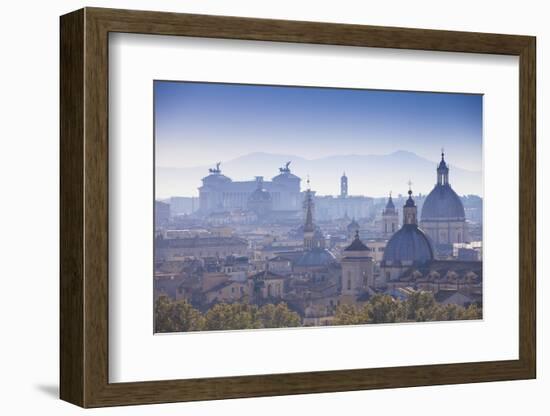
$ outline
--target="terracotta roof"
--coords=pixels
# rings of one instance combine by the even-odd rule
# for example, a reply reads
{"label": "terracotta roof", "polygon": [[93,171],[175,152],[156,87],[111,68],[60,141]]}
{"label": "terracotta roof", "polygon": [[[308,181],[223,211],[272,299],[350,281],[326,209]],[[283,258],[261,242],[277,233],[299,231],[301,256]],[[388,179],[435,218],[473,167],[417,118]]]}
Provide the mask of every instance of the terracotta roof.
{"label": "terracotta roof", "polygon": [[285,279],[285,276],[280,275],[266,270],[267,271],[262,271],[249,276],[250,279],[269,280],[281,279]]}
{"label": "terracotta roof", "polygon": [[228,237],[217,236],[215,237],[197,237],[173,239],[157,239],[154,245],[158,248],[185,248],[206,247],[231,246],[248,245],[248,242],[244,239],[232,236]]}

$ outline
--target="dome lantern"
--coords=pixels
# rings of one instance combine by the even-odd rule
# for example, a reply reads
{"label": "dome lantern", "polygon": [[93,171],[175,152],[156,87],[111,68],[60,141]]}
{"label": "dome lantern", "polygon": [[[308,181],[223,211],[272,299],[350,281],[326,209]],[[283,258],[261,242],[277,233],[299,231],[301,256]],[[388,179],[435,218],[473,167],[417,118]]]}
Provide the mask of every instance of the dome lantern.
{"label": "dome lantern", "polygon": [[411,186],[413,182],[409,181],[409,189],[408,194],[409,196],[403,208],[403,224],[406,225],[408,224],[413,225],[417,225],[417,208],[415,203],[412,197],[412,191]]}
{"label": "dome lantern", "polygon": [[437,171],[437,184],[441,186],[444,185],[448,185],[449,183],[448,179],[449,173],[449,168],[444,158],[444,151],[442,148],[441,156],[441,160],[438,166]]}

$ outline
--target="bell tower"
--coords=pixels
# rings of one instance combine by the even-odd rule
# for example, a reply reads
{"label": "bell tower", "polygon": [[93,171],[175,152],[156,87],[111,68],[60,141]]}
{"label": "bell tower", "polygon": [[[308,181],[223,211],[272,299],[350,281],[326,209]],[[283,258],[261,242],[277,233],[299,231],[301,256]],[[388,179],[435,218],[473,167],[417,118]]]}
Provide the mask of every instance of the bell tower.
{"label": "bell tower", "polygon": [[340,179],[340,197],[342,198],[346,198],[348,195],[348,177],[347,177],[345,172],[344,172]]}
{"label": "bell tower", "polygon": [[360,240],[358,230],[354,239],[350,245],[344,249],[341,264],[342,269],[341,280],[341,294],[344,296],[358,296],[368,288],[374,286],[373,258],[370,255],[370,249]]}
{"label": "bell tower", "polygon": [[382,213],[382,234],[387,238],[391,237],[398,229],[398,213],[393,202],[391,191],[386,205]]}
{"label": "bell tower", "polygon": [[403,208],[403,225],[418,225],[417,218],[417,207],[412,197],[412,191],[411,186],[413,182],[409,181],[409,189],[408,194],[409,196]]}

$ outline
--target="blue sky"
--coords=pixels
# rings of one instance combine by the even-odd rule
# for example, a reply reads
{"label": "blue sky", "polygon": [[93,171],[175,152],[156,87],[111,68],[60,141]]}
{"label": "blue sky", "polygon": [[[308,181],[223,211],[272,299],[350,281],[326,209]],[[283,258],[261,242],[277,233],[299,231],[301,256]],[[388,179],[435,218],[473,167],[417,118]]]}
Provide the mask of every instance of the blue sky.
{"label": "blue sky", "polygon": [[272,86],[155,81],[155,126],[156,164],[160,167],[186,167],[210,165],[217,161],[226,161],[253,152],[289,154],[311,159],[334,155],[367,154],[385,154],[400,150],[407,150],[434,161],[438,160],[441,147],[445,148],[447,154],[452,154],[453,164],[462,168],[475,171],[481,171],[482,121],[482,95],[412,92]]}

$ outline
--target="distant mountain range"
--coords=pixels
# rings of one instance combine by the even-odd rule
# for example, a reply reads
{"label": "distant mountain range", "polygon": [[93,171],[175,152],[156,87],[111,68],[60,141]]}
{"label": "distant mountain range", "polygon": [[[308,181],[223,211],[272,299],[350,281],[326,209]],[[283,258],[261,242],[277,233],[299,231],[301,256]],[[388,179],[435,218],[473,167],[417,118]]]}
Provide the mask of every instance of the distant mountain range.
{"label": "distant mountain range", "polygon": [[[234,180],[253,180],[255,176],[263,176],[266,181],[280,173],[278,168],[288,161],[292,161],[290,167],[292,172],[303,179],[302,190],[306,187],[305,180],[309,174],[312,189],[320,195],[339,195],[340,178],[344,171],[348,177],[349,195],[386,196],[391,190],[394,195],[405,194],[408,189],[407,181],[411,180],[414,193],[428,193],[433,187],[436,181],[436,172],[437,162],[423,158],[412,152],[400,150],[386,155],[338,155],[310,160],[294,155],[274,154],[258,152],[248,154],[231,160],[221,161],[222,173]],[[201,179],[208,175],[208,169],[214,165],[182,168],[172,167],[156,167],[156,198],[174,196],[198,196],[197,188],[201,185]],[[447,161],[450,167],[449,179],[452,186],[459,195],[475,194],[482,195],[482,171],[470,171],[453,166],[451,154]]]}

